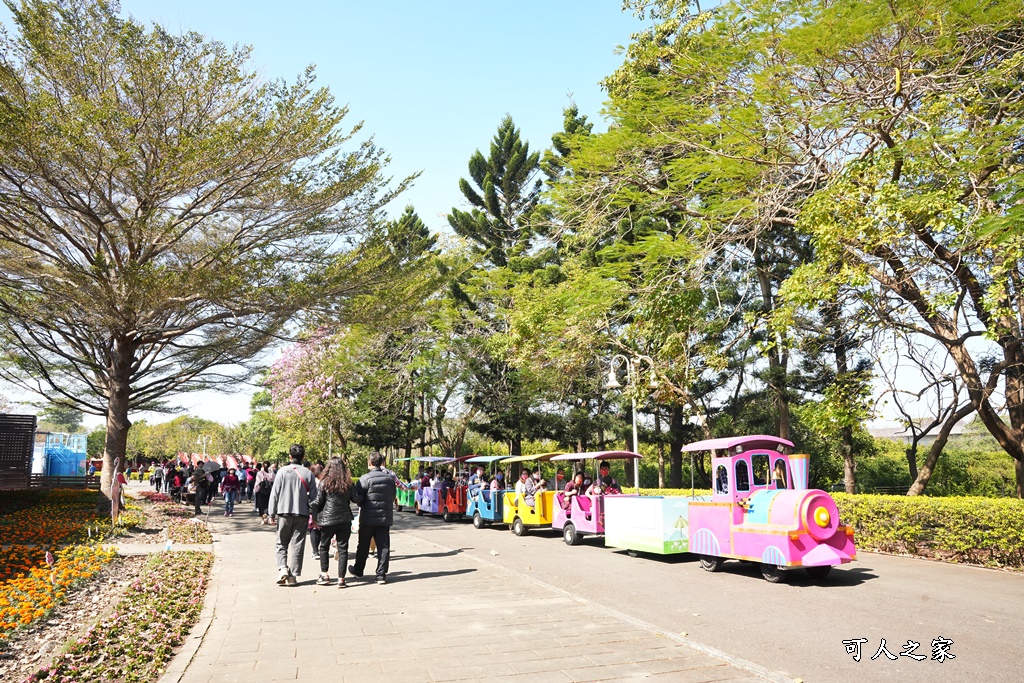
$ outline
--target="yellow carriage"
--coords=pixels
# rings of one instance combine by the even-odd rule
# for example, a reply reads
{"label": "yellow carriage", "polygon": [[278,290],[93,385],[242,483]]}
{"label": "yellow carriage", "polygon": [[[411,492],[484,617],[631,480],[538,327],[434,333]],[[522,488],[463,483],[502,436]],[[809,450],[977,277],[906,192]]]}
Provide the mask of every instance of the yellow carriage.
{"label": "yellow carriage", "polygon": [[[512,531],[515,535],[520,536],[529,528],[550,528],[555,515],[554,489],[536,493],[532,506],[528,503],[523,494],[510,491],[504,492],[503,511],[503,523],[509,524]],[[562,453],[544,453],[531,455],[509,457],[500,461],[501,465],[516,463],[545,462]]]}

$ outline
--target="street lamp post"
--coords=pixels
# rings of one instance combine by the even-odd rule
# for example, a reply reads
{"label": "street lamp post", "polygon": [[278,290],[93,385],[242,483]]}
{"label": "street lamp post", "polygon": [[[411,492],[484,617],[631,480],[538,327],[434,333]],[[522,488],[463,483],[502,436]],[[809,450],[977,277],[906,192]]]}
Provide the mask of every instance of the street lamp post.
{"label": "street lamp post", "polygon": [[204,462],[206,461],[207,449],[208,445],[212,442],[212,435],[200,435],[197,439],[197,444],[201,445],[202,449],[202,455]]}
{"label": "street lamp post", "polygon": [[[626,365],[626,383],[635,387],[641,361],[646,362],[652,373],[650,388],[657,388],[657,383],[653,374],[654,362],[649,356],[641,355],[633,359],[621,354],[616,354],[611,359],[606,388],[613,389],[624,388],[618,381],[616,371],[619,366]],[[631,397],[632,413],[632,427],[633,445],[635,452],[639,453],[637,422],[637,405],[635,391]],[[640,493],[639,470],[639,457],[634,462],[634,481],[638,494]]]}

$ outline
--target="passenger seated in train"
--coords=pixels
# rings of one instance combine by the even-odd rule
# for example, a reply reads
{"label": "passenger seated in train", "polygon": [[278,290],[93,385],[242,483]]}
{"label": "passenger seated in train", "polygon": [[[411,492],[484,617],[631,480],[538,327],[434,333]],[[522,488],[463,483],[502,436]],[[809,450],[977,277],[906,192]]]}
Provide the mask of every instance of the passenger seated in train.
{"label": "passenger seated in train", "polygon": [[773,471],[773,475],[772,477],[775,483],[777,489],[787,489],[785,465],[783,459],[776,459]]}
{"label": "passenger seated in train", "polygon": [[599,469],[599,475],[598,480],[604,494],[621,494],[621,487],[615,478],[610,475],[610,466],[608,462],[601,462]]}
{"label": "passenger seated in train", "polygon": [[535,504],[536,487],[529,468],[525,468],[521,471],[519,481],[516,483],[515,490],[517,497],[521,497],[526,505],[533,508]]}
{"label": "passenger seated in train", "polygon": [[486,479],[484,475],[484,469],[482,466],[478,466],[473,474],[469,477],[468,484],[468,494],[471,496],[475,496],[483,487],[486,482]]}
{"label": "passenger seated in train", "polygon": [[490,481],[490,490],[494,491],[504,490],[504,476],[503,471],[499,470],[495,474],[494,478]]}
{"label": "passenger seated in train", "polygon": [[715,493],[722,494],[728,494],[729,492],[727,468],[723,465],[719,465],[716,470],[715,489]]}
{"label": "passenger seated in train", "polygon": [[538,467],[532,471],[532,477],[535,485],[536,493],[541,493],[547,490],[547,482],[543,477],[540,468]]}
{"label": "passenger seated in train", "polygon": [[573,497],[581,494],[583,490],[584,475],[581,473],[577,473],[574,478],[570,479],[566,484],[564,488],[562,501],[561,505],[564,510],[568,510],[571,508]]}

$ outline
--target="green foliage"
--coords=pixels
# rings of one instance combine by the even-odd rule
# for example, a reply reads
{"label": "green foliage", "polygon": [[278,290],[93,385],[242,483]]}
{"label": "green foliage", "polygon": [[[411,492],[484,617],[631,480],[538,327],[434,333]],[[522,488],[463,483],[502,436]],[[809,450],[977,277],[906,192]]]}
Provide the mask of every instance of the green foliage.
{"label": "green foliage", "polygon": [[77,433],[82,424],[83,416],[82,412],[73,408],[57,405],[50,405],[43,410],[39,417],[41,421],[46,421],[56,428],[55,430],[72,434]]}
{"label": "green foliage", "polygon": [[911,555],[954,562],[1024,569],[1024,501],[1017,499],[994,499],[970,497],[931,498],[925,497],[850,495],[837,492],[834,496],[843,521],[855,528],[855,541],[859,548]]}

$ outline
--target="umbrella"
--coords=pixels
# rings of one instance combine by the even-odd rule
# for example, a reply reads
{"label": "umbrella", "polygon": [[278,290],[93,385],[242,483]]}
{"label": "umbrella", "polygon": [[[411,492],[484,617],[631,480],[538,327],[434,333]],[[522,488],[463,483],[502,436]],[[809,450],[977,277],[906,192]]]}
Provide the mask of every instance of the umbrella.
{"label": "umbrella", "polygon": [[205,472],[211,473],[216,472],[220,470],[221,466],[217,461],[213,460],[209,460],[204,464],[203,468]]}

